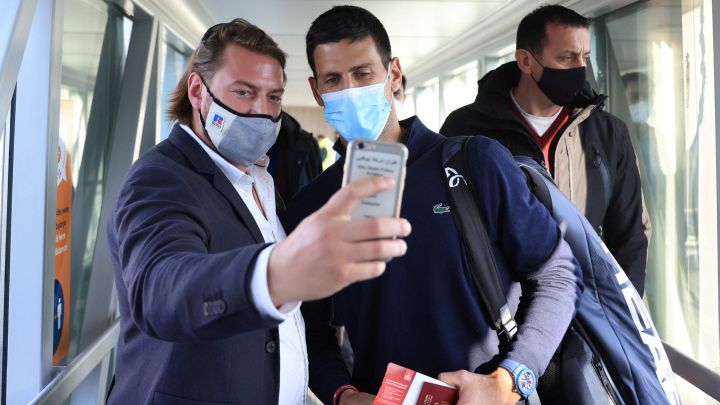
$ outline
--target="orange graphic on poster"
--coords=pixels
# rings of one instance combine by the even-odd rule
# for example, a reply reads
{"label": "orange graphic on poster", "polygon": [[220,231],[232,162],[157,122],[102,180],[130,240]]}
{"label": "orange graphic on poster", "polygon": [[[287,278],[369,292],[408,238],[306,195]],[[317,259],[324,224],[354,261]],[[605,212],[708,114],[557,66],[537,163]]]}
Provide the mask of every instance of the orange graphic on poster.
{"label": "orange graphic on poster", "polygon": [[59,364],[67,355],[69,347],[70,323],[70,277],[71,271],[70,264],[71,221],[73,188],[72,181],[71,160],[65,144],[62,139],[59,141],[57,175],[57,198],[55,252],[55,276],[53,310],[54,314],[53,321],[53,365]]}

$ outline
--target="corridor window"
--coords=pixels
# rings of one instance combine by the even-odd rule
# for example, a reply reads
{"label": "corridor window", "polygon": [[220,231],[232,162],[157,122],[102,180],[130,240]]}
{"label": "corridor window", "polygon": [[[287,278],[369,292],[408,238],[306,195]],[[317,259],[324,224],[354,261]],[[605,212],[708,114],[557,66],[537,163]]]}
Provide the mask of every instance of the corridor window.
{"label": "corridor window", "polygon": [[[6,277],[6,244],[8,232],[7,225],[7,200],[8,194],[6,190],[8,173],[6,155],[8,148],[12,122],[13,118],[13,108],[11,104],[7,117],[0,128],[0,242],[0,273],[0,322],[2,322],[0,328],[0,356],[4,356],[6,345],[4,340],[7,335],[5,329],[5,305],[7,292],[5,283]],[[0,381],[5,381],[6,379],[4,375],[5,371],[4,367],[0,367]]]}
{"label": "corridor window", "polygon": [[[717,229],[716,146],[712,68],[713,37],[707,33],[711,26],[709,12],[702,13],[702,1],[686,3],[676,0],[641,2],[595,20],[592,34],[594,74],[600,91],[609,95],[606,108],[627,123],[639,164],[645,201],[652,224],[652,233],[647,264],[646,296],[655,324],[664,340],[709,368],[717,370],[719,366]],[[680,384],[683,401],[689,403],[704,403],[706,397],[684,384]],[[698,48],[701,38],[705,46]]]}
{"label": "corridor window", "polygon": [[[0,232],[2,236],[0,239],[7,240],[5,236],[5,220],[6,216],[5,209],[6,195],[5,188],[7,184],[6,180],[8,175],[7,164],[5,157],[8,146],[13,116],[13,108],[11,104],[7,117],[2,123],[2,127],[0,127]],[[0,275],[2,275],[2,269],[4,269],[4,251],[5,247],[3,243],[0,247]],[[4,278],[0,277],[0,288]],[[4,291],[1,287],[0,289],[0,294]]]}
{"label": "corridor window", "polygon": [[404,111],[408,117],[412,116],[417,115],[416,105],[415,101],[416,95],[415,89],[410,89],[405,92],[406,99],[403,107]]}
{"label": "corridor window", "polygon": [[167,116],[167,112],[171,95],[179,81],[184,75],[192,50],[175,35],[170,31],[166,29],[164,52],[164,59],[162,55],[164,62],[161,101],[161,117],[160,140],[166,139],[169,135],[172,123]]}
{"label": "corridor window", "polygon": [[438,86],[438,80],[435,79],[415,89],[416,95],[416,99],[415,103],[417,115],[427,128],[435,132],[439,131],[440,125],[440,108]]}
{"label": "corridor window", "polygon": [[443,93],[443,112],[442,121],[452,112],[457,109],[473,102],[477,94],[477,89],[478,71],[477,62],[473,62],[460,68],[454,73],[444,78]]}
{"label": "corridor window", "polygon": [[55,284],[54,354],[54,364],[70,361],[79,350],[79,334],[85,312],[87,292],[97,233],[100,212],[112,139],[132,25],[132,21],[114,6],[99,0],[65,0],[64,10],[58,163],[58,226],[64,223],[63,232],[56,233]]}

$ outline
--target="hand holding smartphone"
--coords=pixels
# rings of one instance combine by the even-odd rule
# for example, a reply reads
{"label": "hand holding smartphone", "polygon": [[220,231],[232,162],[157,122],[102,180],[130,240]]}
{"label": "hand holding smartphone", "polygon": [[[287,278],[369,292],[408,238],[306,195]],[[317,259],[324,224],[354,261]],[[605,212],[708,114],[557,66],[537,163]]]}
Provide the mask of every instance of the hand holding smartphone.
{"label": "hand holding smartphone", "polygon": [[358,219],[376,217],[398,217],[400,212],[408,152],[407,148],[402,143],[372,141],[361,139],[354,139],[347,145],[347,154],[344,169],[343,185],[355,180],[372,176],[386,176],[395,179],[395,187],[389,190],[366,198],[360,201],[351,211],[351,218]]}

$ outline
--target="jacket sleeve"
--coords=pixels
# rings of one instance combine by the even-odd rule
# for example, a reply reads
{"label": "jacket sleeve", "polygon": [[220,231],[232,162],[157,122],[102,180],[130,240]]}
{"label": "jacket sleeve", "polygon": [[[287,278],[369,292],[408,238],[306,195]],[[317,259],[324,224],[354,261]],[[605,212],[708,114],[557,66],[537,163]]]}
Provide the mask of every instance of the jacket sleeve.
{"label": "jacket sleeve", "polygon": [[615,176],[612,193],[603,223],[603,239],[620,266],[622,267],[640,295],[643,296],[646,271],[646,265],[650,228],[649,218],[644,210],[641,182],[635,154],[629,136],[627,128],[620,120],[614,119],[612,127],[617,143],[618,160],[615,169]]}
{"label": "jacket sleeve", "polygon": [[577,309],[582,288],[581,277],[579,267],[570,247],[564,239],[560,238],[548,259],[535,271],[524,274],[521,279],[522,293],[521,301],[515,317],[518,324],[518,337],[513,341],[507,357],[527,365],[539,376],[543,374],[553,355],[559,346]]}
{"label": "jacket sleeve", "polygon": [[[309,365],[309,387],[324,404],[332,404],[332,398],[337,388],[343,385],[352,383],[351,377],[341,353],[336,334],[336,328],[333,324],[334,317],[333,296],[326,299],[302,303],[301,309],[305,322],[306,337]],[[297,194],[289,203],[286,224],[286,229],[290,234],[304,218],[311,214],[340,187],[342,173],[330,168],[317,179],[318,183],[312,183]]]}
{"label": "jacket sleeve", "polygon": [[332,398],[337,388],[347,384],[351,384],[351,377],[341,353],[336,334],[336,327],[332,325],[333,314],[332,297],[323,300],[303,303],[301,309],[305,320],[309,367],[309,384],[310,388],[324,404],[332,404]]}
{"label": "jacket sleeve", "polygon": [[484,166],[482,171],[471,170],[472,184],[476,185],[476,196],[481,202],[479,206],[486,222],[488,235],[495,248],[496,262],[503,263],[510,277],[521,284],[522,294],[515,318],[518,323],[518,334],[506,356],[529,367],[539,375],[543,373],[550,359],[560,343],[577,307],[582,289],[580,268],[569,247],[562,238],[557,224],[545,207],[536,199],[527,186],[526,179],[507,150],[495,141],[482,141],[483,137],[475,137],[478,148],[477,154],[469,155],[490,162]]}
{"label": "jacket sleeve", "polygon": [[211,236],[203,226],[202,213],[206,211],[196,190],[168,167],[157,165],[131,171],[120,193],[120,197],[108,225],[110,251],[117,275],[116,281],[124,285],[117,291],[125,291],[133,322],[144,332],[156,338],[171,341],[193,341],[224,338],[246,331],[269,328],[280,323],[278,319],[262,315],[253,303],[250,285],[256,258],[266,245],[253,243],[223,252],[209,253],[207,247]]}

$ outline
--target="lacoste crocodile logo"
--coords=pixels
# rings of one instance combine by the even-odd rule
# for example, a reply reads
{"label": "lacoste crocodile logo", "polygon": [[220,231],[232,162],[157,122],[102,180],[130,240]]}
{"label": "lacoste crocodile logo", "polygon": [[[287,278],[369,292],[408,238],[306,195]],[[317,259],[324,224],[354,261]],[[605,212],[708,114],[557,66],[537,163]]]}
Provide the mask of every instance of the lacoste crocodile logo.
{"label": "lacoste crocodile logo", "polygon": [[449,213],[450,211],[450,207],[448,206],[443,206],[442,203],[437,203],[433,208],[433,213],[436,214],[440,214]]}

